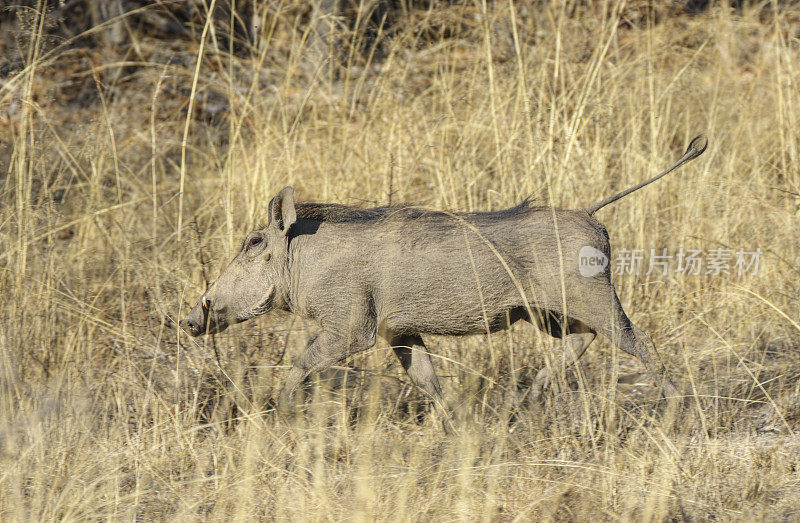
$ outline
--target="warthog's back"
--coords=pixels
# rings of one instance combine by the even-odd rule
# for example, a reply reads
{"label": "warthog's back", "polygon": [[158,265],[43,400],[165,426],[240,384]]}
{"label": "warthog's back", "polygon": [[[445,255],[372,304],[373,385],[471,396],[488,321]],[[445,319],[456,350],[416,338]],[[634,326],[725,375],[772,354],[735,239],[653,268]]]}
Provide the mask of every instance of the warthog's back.
{"label": "warthog's back", "polygon": [[[333,299],[342,306],[353,303],[353,293],[362,294],[376,310],[379,323],[395,332],[442,334],[466,334],[493,330],[504,325],[509,316],[523,314],[528,307],[550,309],[562,303],[562,276],[567,288],[578,277],[585,290],[587,280],[578,273],[578,251],[588,245],[608,254],[608,238],[601,224],[582,211],[566,211],[532,206],[525,202],[510,209],[481,213],[448,213],[405,207],[362,209],[339,205],[298,204],[299,219],[294,260],[298,303],[313,315],[320,302],[330,306]],[[607,285],[608,278],[597,278],[598,285]]]}

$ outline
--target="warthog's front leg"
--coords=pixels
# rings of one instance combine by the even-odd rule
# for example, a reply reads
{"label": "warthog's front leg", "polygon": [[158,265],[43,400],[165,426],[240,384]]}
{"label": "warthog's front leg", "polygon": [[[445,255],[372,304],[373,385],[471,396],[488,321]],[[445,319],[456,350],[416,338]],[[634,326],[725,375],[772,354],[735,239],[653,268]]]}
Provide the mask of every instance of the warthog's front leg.
{"label": "warthog's front leg", "polygon": [[354,338],[323,331],[317,336],[311,339],[302,354],[296,359],[292,368],[289,373],[279,397],[278,410],[285,414],[289,414],[294,407],[294,396],[297,389],[310,374],[324,370],[343,360],[351,354],[365,350],[374,345],[374,337],[368,340],[361,337]]}
{"label": "warthog's front leg", "polygon": [[442,421],[445,432],[449,435],[454,433],[454,428],[451,419],[451,415],[444,401],[440,385],[429,354],[420,335],[397,335],[390,337],[389,341],[403,367],[414,384],[425,392],[434,402],[443,417]]}

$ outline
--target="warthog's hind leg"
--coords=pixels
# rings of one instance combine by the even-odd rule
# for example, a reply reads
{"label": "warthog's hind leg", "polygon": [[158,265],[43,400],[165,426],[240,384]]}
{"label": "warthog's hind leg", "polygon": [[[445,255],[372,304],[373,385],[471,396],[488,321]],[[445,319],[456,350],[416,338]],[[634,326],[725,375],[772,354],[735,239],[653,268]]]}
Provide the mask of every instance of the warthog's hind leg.
{"label": "warthog's hind leg", "polygon": [[660,357],[652,340],[647,334],[631,323],[631,330],[627,330],[617,334],[620,348],[626,352],[635,356],[640,359],[647,370],[658,386],[661,387],[664,397],[671,403],[675,403],[679,397],[679,392],[668,376],[666,369]]}
{"label": "warthog's hind leg", "polygon": [[416,335],[395,335],[388,338],[391,345],[401,364],[414,384],[425,392],[435,403],[443,418],[443,425],[445,432],[449,435],[454,433],[450,412],[445,403],[439,382],[432,363],[431,358],[420,336]]}
{"label": "warthog's hind leg", "polygon": [[563,323],[552,317],[543,321],[538,321],[539,326],[554,337],[562,339],[564,350],[558,362],[553,367],[546,366],[538,371],[531,387],[531,397],[534,401],[540,399],[544,391],[551,383],[554,369],[563,372],[578,361],[595,338],[596,332],[583,323],[573,319],[568,319],[566,329],[563,328]]}
{"label": "warthog's hind leg", "polygon": [[611,317],[598,317],[596,324],[592,324],[592,327],[608,336],[617,347],[640,360],[654,381],[662,390],[663,395],[667,398],[670,404],[676,404],[679,397],[679,392],[670,379],[663,363],[653,342],[649,336],[630,321],[623,309],[616,294],[612,288],[611,303]]}

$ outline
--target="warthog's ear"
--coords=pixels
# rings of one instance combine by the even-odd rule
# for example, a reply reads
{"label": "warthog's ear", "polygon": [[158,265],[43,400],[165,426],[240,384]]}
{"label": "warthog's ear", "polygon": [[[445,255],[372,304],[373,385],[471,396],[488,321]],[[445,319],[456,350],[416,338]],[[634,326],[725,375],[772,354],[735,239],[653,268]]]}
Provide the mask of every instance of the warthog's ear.
{"label": "warthog's ear", "polygon": [[269,227],[277,227],[279,231],[285,235],[291,226],[296,220],[296,213],[293,194],[294,190],[291,186],[287,186],[280,191],[269,203]]}

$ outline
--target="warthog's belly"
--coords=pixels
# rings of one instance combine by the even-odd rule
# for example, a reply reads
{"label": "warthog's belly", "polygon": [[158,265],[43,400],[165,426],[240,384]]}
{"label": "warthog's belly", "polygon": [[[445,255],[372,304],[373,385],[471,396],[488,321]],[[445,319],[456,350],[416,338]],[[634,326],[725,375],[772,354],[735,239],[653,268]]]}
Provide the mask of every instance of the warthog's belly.
{"label": "warthog's belly", "polygon": [[453,336],[479,334],[503,330],[518,321],[529,317],[525,307],[519,306],[506,307],[501,310],[484,311],[478,308],[468,306],[457,310],[428,310],[424,307],[406,310],[394,310],[381,319],[380,323],[390,330],[397,333],[443,335]]}

